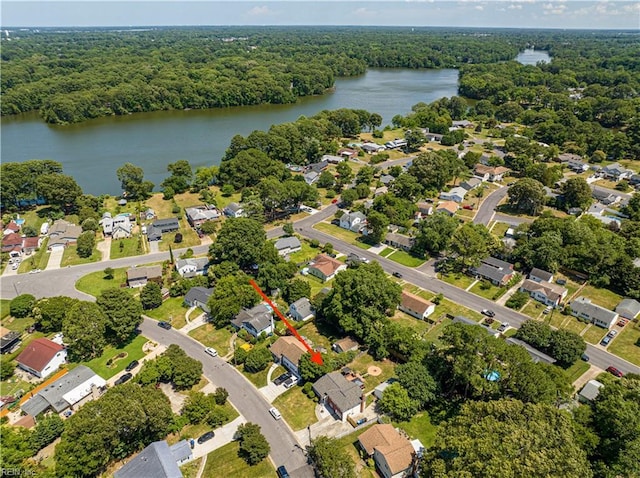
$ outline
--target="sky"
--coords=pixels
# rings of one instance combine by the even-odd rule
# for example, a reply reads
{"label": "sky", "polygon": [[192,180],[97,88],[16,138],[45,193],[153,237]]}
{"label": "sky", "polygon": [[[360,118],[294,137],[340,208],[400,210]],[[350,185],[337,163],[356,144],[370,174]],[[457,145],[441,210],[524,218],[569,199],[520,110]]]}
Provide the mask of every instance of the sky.
{"label": "sky", "polygon": [[640,30],[640,1],[613,0],[591,1],[569,0],[374,0],[365,1],[325,0],[287,0],[183,1],[121,1],[99,0],[66,1],[42,0],[1,0],[0,5],[0,24],[4,28],[11,26],[32,27],[149,26],[200,25],[350,25],[440,27],[483,27],[585,29],[615,29]]}

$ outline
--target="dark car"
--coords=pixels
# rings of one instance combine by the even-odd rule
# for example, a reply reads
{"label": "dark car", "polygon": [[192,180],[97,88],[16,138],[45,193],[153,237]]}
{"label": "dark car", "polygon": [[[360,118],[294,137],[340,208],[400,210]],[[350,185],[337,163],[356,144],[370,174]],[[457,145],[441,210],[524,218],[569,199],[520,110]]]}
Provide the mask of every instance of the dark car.
{"label": "dark car", "polygon": [[581,359],[586,362],[589,362],[590,358],[588,355],[583,353],[581,356]]}
{"label": "dark car", "polygon": [[397,278],[401,278],[403,277],[401,273],[399,272],[393,272],[392,275]]}
{"label": "dark car", "polygon": [[489,317],[495,317],[495,312],[491,311],[493,310],[485,309],[484,309],[480,312],[484,315],[485,315]]}
{"label": "dark car", "polygon": [[125,373],[117,379],[115,380],[114,385],[119,385],[124,383],[131,379],[133,375],[130,373]]}
{"label": "dark car", "polygon": [[129,372],[139,365],[139,362],[136,360],[132,360],[126,367],[125,369],[128,373]]}
{"label": "dark car", "polygon": [[611,339],[611,337],[607,335],[601,340],[600,345],[606,346],[610,343]]}
{"label": "dark car", "polygon": [[623,372],[612,366],[608,366],[610,367],[607,367],[606,371],[612,374],[617,377],[623,377]]}
{"label": "dark car", "polygon": [[160,321],[159,323],[158,321],[158,326],[164,329],[168,330],[172,328],[171,324],[165,321]]}
{"label": "dark car", "polygon": [[291,374],[289,373],[284,373],[273,380],[273,383],[277,386],[278,386],[283,383],[287,380],[291,378]]}
{"label": "dark car", "polygon": [[209,431],[200,436],[197,440],[198,444],[201,444],[213,438],[215,435],[213,431]]}
{"label": "dark car", "polygon": [[277,468],[277,474],[279,478],[290,478],[290,476],[285,466],[281,466]]}

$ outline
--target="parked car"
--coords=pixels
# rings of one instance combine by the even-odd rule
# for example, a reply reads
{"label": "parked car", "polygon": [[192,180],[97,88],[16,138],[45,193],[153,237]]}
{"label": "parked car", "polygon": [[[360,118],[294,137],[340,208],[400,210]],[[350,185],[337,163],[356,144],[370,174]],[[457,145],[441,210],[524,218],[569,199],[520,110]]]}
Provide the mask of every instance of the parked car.
{"label": "parked car", "polygon": [[581,356],[581,359],[586,362],[589,362],[590,359],[588,355],[583,353]]}
{"label": "parked car", "polygon": [[290,478],[290,476],[285,466],[284,465],[277,468],[277,474],[279,478]]}
{"label": "parked car", "polygon": [[543,314],[548,314],[552,311],[552,307],[551,306],[548,306],[543,310]]}
{"label": "parked car", "polygon": [[622,327],[623,327],[627,324],[628,320],[623,318],[618,321],[617,326]]}
{"label": "parked car", "polygon": [[287,372],[283,374],[282,374],[275,379],[273,381],[274,385],[278,386],[280,385],[290,378],[291,378],[291,374]]}
{"label": "parked car", "polygon": [[399,272],[393,272],[392,275],[397,278],[401,278],[403,277],[401,273]]}
{"label": "parked car", "polygon": [[611,366],[607,367],[606,371],[612,374],[617,377],[623,377],[624,374],[620,370],[615,367]]}
{"label": "parked car", "polygon": [[133,360],[125,367],[125,371],[129,372],[138,366],[139,362],[137,360]]}
{"label": "parked car", "polygon": [[486,309],[484,309],[480,312],[484,315],[490,317],[495,317],[495,312],[491,311],[493,310]]}
{"label": "parked car", "polygon": [[557,279],[556,282],[559,285],[566,285],[566,280],[564,279]]}
{"label": "parked car", "polygon": [[277,420],[281,419],[281,415],[279,411],[274,407],[273,407],[269,409],[269,413],[273,416],[273,418]]}
{"label": "parked car", "polygon": [[600,344],[604,346],[606,346],[610,343],[611,339],[612,338],[607,335],[601,340]]}
{"label": "parked car", "polygon": [[134,376],[130,373],[126,373],[124,374],[114,381],[114,385],[119,385],[124,383],[131,379]]}
{"label": "parked car", "polygon": [[159,323],[158,321],[158,326],[164,329],[169,330],[172,328],[171,324],[165,321],[160,321]]}
{"label": "parked car", "polygon": [[209,431],[200,436],[197,440],[198,444],[201,444],[213,438],[215,435],[213,431]]}
{"label": "parked car", "polygon": [[509,326],[509,323],[505,322],[499,326],[497,330],[500,332],[504,332]]}
{"label": "parked car", "polygon": [[616,336],[618,332],[616,331],[618,330],[611,330],[607,335],[612,338]]}
{"label": "parked car", "polygon": [[466,210],[473,210],[473,205],[463,205],[462,208]]}
{"label": "parked car", "polygon": [[203,351],[209,355],[213,357],[217,357],[218,355],[218,353],[214,348],[208,347]]}
{"label": "parked car", "polygon": [[290,377],[283,383],[285,388],[288,389],[290,388],[297,383],[297,379],[294,377]]}
{"label": "parked car", "polygon": [[338,202],[338,198],[334,198],[331,202],[332,204],[336,204]]}

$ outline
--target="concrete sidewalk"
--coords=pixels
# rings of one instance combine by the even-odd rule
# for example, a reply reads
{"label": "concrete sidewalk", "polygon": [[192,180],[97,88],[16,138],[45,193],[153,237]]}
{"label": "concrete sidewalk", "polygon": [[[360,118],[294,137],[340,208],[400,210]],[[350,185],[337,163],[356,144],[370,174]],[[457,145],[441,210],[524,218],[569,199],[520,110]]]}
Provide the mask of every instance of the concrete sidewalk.
{"label": "concrete sidewalk", "polygon": [[177,330],[186,335],[191,331],[207,323],[207,314],[203,313],[194,319],[190,321],[183,327]]}

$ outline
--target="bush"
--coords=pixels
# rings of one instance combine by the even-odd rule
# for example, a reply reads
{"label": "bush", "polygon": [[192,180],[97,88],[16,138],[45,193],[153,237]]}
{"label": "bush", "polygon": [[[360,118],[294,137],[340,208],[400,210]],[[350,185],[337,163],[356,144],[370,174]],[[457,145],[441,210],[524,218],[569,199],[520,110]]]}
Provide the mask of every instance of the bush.
{"label": "bush", "polygon": [[214,405],[212,409],[208,415],[206,420],[208,425],[213,428],[217,428],[225,423],[229,420],[229,413],[226,408],[218,405]]}
{"label": "bush", "polygon": [[182,233],[178,232],[175,235],[174,239],[174,243],[182,243],[183,239],[183,237]]}
{"label": "bush", "polygon": [[213,395],[214,400],[217,405],[224,405],[226,402],[229,394],[227,390],[225,388],[219,387],[217,387]]}
{"label": "bush", "polygon": [[510,308],[517,310],[521,309],[529,299],[529,295],[525,292],[517,291],[506,301],[505,305]]}
{"label": "bush", "polygon": [[263,370],[268,366],[271,361],[272,357],[270,351],[266,348],[261,347],[259,348],[255,348],[249,352],[244,363],[245,365],[245,370],[251,373],[255,373],[259,372]]}
{"label": "bush", "polygon": [[30,294],[23,294],[14,298],[10,303],[10,312],[13,317],[18,318],[22,318],[26,317],[30,315],[35,304],[35,297]]}
{"label": "bush", "polygon": [[12,361],[6,360],[2,360],[0,363],[0,380],[4,381],[12,377],[15,371],[16,363]]}
{"label": "bush", "polygon": [[82,258],[87,258],[91,256],[93,252],[93,248],[95,247],[95,231],[86,231],[81,233],[77,240],[77,255]]}
{"label": "bush", "polygon": [[234,354],[234,361],[235,365],[244,364],[247,357],[248,353],[245,349],[239,347],[235,349]]}

